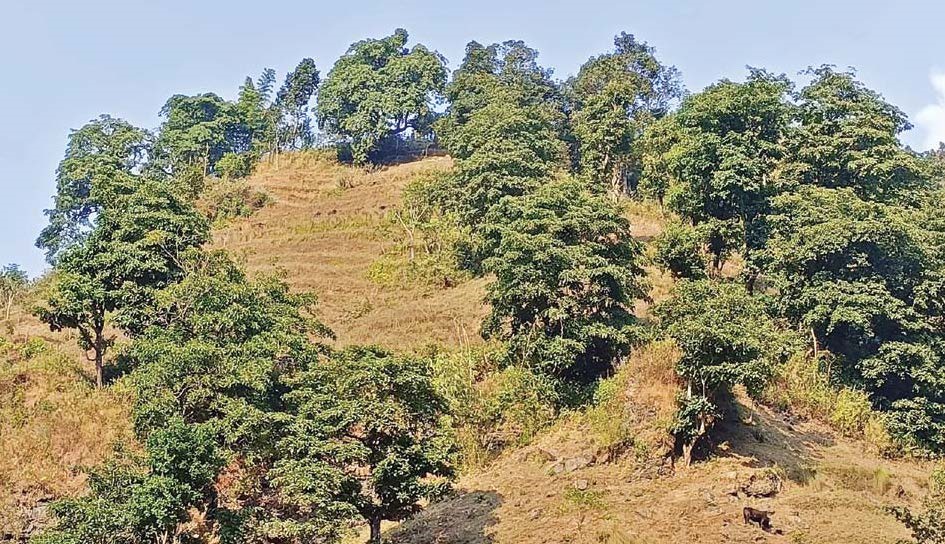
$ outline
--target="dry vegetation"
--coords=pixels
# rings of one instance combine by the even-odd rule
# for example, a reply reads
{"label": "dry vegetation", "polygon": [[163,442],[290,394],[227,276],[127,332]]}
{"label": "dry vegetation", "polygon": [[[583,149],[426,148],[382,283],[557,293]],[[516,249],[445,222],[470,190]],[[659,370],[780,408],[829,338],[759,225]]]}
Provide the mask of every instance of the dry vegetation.
{"label": "dry vegetation", "polygon": [[322,152],[281,155],[276,161],[261,164],[248,182],[270,194],[273,202],[249,218],[235,221],[215,235],[216,244],[244,257],[251,272],[263,272],[284,269],[293,288],[313,291],[318,295],[321,317],[336,333],[339,344],[375,343],[395,348],[413,348],[432,342],[452,344],[478,342],[479,323],[484,313],[482,280],[473,280],[448,288],[439,288],[427,285],[387,285],[370,279],[371,265],[398,242],[397,225],[388,220],[389,214],[400,202],[403,189],[417,173],[448,169],[450,159],[441,157],[369,171],[341,165]]}
{"label": "dry vegetation", "polygon": [[[830,543],[892,543],[909,535],[882,507],[891,504],[916,504],[924,493],[930,465],[918,461],[885,459],[873,445],[837,434],[821,422],[800,419],[742,400],[739,415],[726,419],[718,458],[689,468],[672,467],[665,455],[671,444],[667,433],[678,389],[672,369],[678,354],[671,345],[657,344],[638,350],[607,383],[607,390],[590,410],[568,414],[522,447],[513,447],[488,464],[461,477],[455,496],[432,505],[415,519],[388,527],[386,535],[394,544],[681,543],[756,542]],[[322,319],[337,333],[339,343],[376,343],[403,350],[437,342],[455,347],[478,344],[484,282],[476,279],[448,288],[425,285],[384,285],[371,280],[369,271],[379,257],[391,251],[400,236],[387,214],[399,204],[402,190],[416,173],[448,169],[450,160],[438,157],[370,172],[342,166],[324,155],[308,153],[281,156],[277,162],[262,164],[247,183],[267,193],[273,201],[249,218],[235,219],[216,233],[215,245],[243,255],[251,272],[284,270],[292,287],[316,292]],[[127,403],[119,387],[95,392],[87,378],[88,369],[71,336],[50,333],[39,323],[21,312],[2,330],[0,350],[0,534],[21,531],[25,512],[40,499],[82,492],[85,482],[78,468],[101,461],[117,440],[130,438]],[[658,209],[632,203],[627,210],[637,236],[644,242],[660,232],[664,217]],[[774,474],[784,483],[773,497],[749,497],[734,492],[751,477]],[[784,534],[765,533],[742,523],[741,508],[746,505],[774,511],[773,526]],[[672,285],[671,278],[652,267],[648,269],[653,300],[664,299]],[[782,377],[783,396],[808,388],[797,373]],[[827,415],[808,407],[803,413],[814,418]],[[649,304],[641,304],[637,314],[647,316]],[[804,405],[792,396],[786,403]]]}
{"label": "dry vegetation", "polygon": [[72,338],[52,333],[32,317],[17,312],[11,320],[3,324],[6,330],[0,338],[0,541],[4,534],[21,534],[36,515],[33,508],[51,498],[77,494],[85,488],[85,478],[81,468],[95,465],[108,456],[117,442],[132,440],[128,410],[130,401],[120,387],[95,391],[91,378],[91,365],[84,360]]}

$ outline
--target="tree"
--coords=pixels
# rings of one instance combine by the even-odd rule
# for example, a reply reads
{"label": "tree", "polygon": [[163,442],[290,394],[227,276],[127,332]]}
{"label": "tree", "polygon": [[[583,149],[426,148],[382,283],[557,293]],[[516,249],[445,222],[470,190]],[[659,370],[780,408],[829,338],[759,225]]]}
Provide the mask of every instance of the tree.
{"label": "tree", "polygon": [[467,47],[467,56],[446,91],[451,102],[446,115],[437,122],[436,130],[445,147],[456,162],[454,170],[455,185],[462,191],[462,210],[457,210],[469,225],[480,224],[487,212],[505,196],[520,196],[530,192],[567,166],[565,145],[561,137],[564,118],[557,88],[550,78],[550,72],[536,64],[537,52],[520,42],[507,42],[484,47],[473,41]]}
{"label": "tree", "polygon": [[147,161],[151,144],[151,135],[142,129],[133,126],[123,120],[103,115],[70,134],[64,159],[59,163],[56,179],[57,188],[54,198],[54,207],[45,211],[49,221],[36,242],[37,247],[46,250],[47,261],[54,263],[62,253],[83,240],[92,229],[94,218],[110,200],[133,191],[138,181],[138,175]]}
{"label": "tree", "polygon": [[911,201],[916,194],[929,187],[920,159],[915,153],[903,148],[898,139],[900,133],[912,127],[900,109],[884,101],[882,96],[856,80],[854,72],[839,72],[828,65],[806,71],[814,79],[800,91],[798,114],[799,128],[788,141],[790,160],[786,175],[795,182],[830,188],[850,188],[863,199],[888,201]]}
{"label": "tree", "polygon": [[26,290],[29,285],[29,279],[25,271],[21,270],[17,264],[8,264],[0,269],[0,297],[3,301],[5,312],[5,319],[9,320],[13,306]]}
{"label": "tree", "polygon": [[587,381],[597,377],[628,351],[634,333],[633,300],[645,297],[641,246],[630,236],[630,225],[613,202],[602,196],[593,194],[582,182],[565,178],[547,184],[524,196],[504,199],[490,211],[483,226],[489,256],[484,263],[485,270],[495,275],[495,282],[489,286],[487,297],[491,310],[483,325],[483,335],[508,341],[515,358],[541,372],[558,378]]}
{"label": "tree", "polygon": [[173,95],[159,112],[164,121],[154,147],[158,162],[164,171],[190,184],[195,195],[199,191],[204,177],[215,172],[216,163],[227,153],[246,153],[252,149],[252,130],[241,120],[239,107],[211,92],[193,96]]}
{"label": "tree", "polygon": [[377,144],[386,139],[399,136],[410,130],[420,135],[428,132],[434,117],[433,108],[443,91],[447,77],[446,61],[441,55],[419,44],[410,49],[406,48],[408,33],[399,28],[393,35],[379,39],[368,39],[353,44],[335,64],[319,90],[317,109],[320,127],[332,135],[350,142],[355,163],[361,163],[376,159]]}
{"label": "tree", "polygon": [[614,38],[615,51],[592,58],[582,66],[577,76],[568,82],[573,111],[570,119],[579,145],[581,168],[616,195],[635,187],[640,174],[640,153],[638,142],[647,126],[668,113],[673,102],[682,97],[684,92],[677,69],[664,65],[655,57],[655,50],[644,42],[639,42],[630,34],[622,33]]}
{"label": "tree", "polygon": [[146,312],[156,291],[178,280],[182,276],[181,260],[185,252],[206,242],[209,238],[208,226],[202,215],[188,202],[175,193],[172,187],[161,181],[144,181],[134,192],[116,199],[98,212],[91,232],[81,244],[73,246],[59,258],[55,279],[49,297],[36,313],[53,331],[70,328],[78,330],[80,347],[93,353],[90,359],[95,362],[97,386],[102,387],[105,355],[113,340],[106,333],[107,318],[117,311],[116,322],[131,333],[138,332],[141,312]]}
{"label": "tree", "polygon": [[671,144],[663,156],[661,167],[671,172],[672,180],[666,192],[667,206],[698,227],[705,235],[714,270],[719,271],[729,253],[740,250],[745,257],[750,288],[758,271],[753,255],[764,245],[764,219],[771,197],[780,192],[776,171],[784,155],[783,139],[790,119],[791,107],[785,98],[792,85],[783,76],[777,77],[760,70],[753,70],[744,84],[725,80],[687,98],[669,121],[673,135],[665,140]]}
{"label": "tree", "polygon": [[825,349],[840,358],[839,377],[869,391],[876,407],[892,412],[887,422],[894,434],[917,445],[934,449],[945,447],[945,384],[942,380],[944,332],[940,299],[945,283],[945,269],[942,265],[943,231],[931,217],[938,214],[860,199],[853,188],[833,189],[807,185],[776,199],[770,220],[772,234],[766,254],[771,283],[777,288],[780,313],[809,333],[814,351]]}
{"label": "tree", "polygon": [[287,74],[285,82],[276,95],[275,106],[281,110],[288,119],[287,125],[280,127],[280,140],[286,148],[308,147],[312,144],[311,121],[308,114],[308,106],[320,82],[319,73],[312,58],[304,58],[295,69]]}
{"label": "tree", "polygon": [[429,362],[410,357],[399,357],[375,347],[354,347],[335,354],[325,364],[315,365],[292,381],[292,391],[285,396],[293,420],[288,434],[277,446],[284,455],[273,467],[273,481],[300,510],[319,516],[319,507],[325,505],[343,512],[342,505],[347,505],[366,520],[370,528],[370,544],[381,543],[381,520],[401,520],[419,510],[419,501],[444,490],[452,473],[450,443],[437,423],[446,406],[433,387]]}
{"label": "tree", "polygon": [[681,281],[676,287],[672,297],[656,307],[655,312],[665,333],[677,343],[682,353],[675,371],[685,384],[685,396],[678,401],[680,405],[673,430],[687,464],[691,463],[694,451],[709,432],[715,421],[722,416],[721,405],[730,397],[732,386],[745,385],[750,395],[758,393],[771,375],[773,364],[777,361],[780,342],[778,333],[761,300],[749,294],[738,284],[711,280]]}
{"label": "tree", "polygon": [[89,471],[89,493],[78,498],[66,498],[53,503],[51,509],[55,517],[55,524],[33,540],[39,544],[139,544],[143,542],[159,542],[178,541],[181,536],[180,524],[187,519],[188,509],[207,503],[215,496],[213,483],[224,462],[208,428],[186,425],[179,419],[174,419],[164,428],[156,430],[146,439],[144,456],[119,449],[113,459]]}

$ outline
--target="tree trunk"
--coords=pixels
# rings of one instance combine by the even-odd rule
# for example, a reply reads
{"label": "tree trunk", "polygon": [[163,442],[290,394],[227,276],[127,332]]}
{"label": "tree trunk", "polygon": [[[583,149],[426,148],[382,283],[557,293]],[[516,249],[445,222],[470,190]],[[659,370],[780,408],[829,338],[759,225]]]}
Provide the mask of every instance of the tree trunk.
{"label": "tree trunk", "polygon": [[105,344],[102,326],[97,326],[95,332],[95,340],[93,348],[95,353],[96,381],[97,388],[101,389],[103,386],[103,373]]}
{"label": "tree trunk", "polygon": [[369,519],[370,533],[368,544],[381,544],[381,518],[378,516],[374,516]]}

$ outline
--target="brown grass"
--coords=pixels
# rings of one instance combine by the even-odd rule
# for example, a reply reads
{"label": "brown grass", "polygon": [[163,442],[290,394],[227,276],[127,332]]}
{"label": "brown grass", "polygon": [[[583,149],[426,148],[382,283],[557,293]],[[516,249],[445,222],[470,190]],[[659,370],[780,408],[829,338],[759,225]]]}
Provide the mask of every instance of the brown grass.
{"label": "brown grass", "polygon": [[371,266],[382,255],[397,245],[398,232],[392,230],[387,215],[400,204],[403,189],[417,173],[449,169],[451,160],[440,157],[370,171],[342,165],[323,153],[310,152],[281,155],[274,161],[261,164],[248,182],[268,193],[274,201],[251,217],[236,221],[215,234],[215,245],[243,255],[250,272],[266,272],[281,268],[287,272],[289,282],[296,289],[313,291],[319,298],[320,317],[336,332],[338,344],[375,343],[398,349],[413,348],[432,342],[453,344],[478,341],[479,322],[484,314],[484,280],[471,280],[450,288],[439,288],[428,285],[383,285],[369,279]]}
{"label": "brown grass", "polygon": [[4,341],[0,353],[0,534],[8,533],[16,535],[25,528],[26,512],[39,500],[77,494],[85,488],[85,478],[81,469],[98,463],[108,456],[115,441],[132,441],[128,409],[130,402],[126,393],[114,387],[96,391],[89,380],[89,369],[76,356],[76,349],[43,340],[37,335],[27,342]]}
{"label": "brown grass", "polygon": [[[882,509],[889,504],[915,504],[921,495],[931,466],[913,461],[883,459],[815,422],[788,424],[778,414],[744,401],[743,416],[751,415],[753,426],[727,421],[728,433],[716,459],[670,472],[664,463],[661,476],[659,454],[648,457],[627,455],[610,462],[598,462],[572,472],[554,474],[552,457],[567,459],[579,455],[595,455],[598,446],[588,425],[580,418],[567,418],[526,449],[506,453],[484,471],[462,477],[456,497],[431,505],[425,512],[387,533],[393,544],[427,544],[433,542],[459,542],[472,544],[605,543],[720,543],[787,542],[865,544],[892,544],[908,536],[904,528]],[[770,498],[749,498],[731,493],[751,475],[772,471],[786,478],[781,492]],[[784,534],[766,533],[741,521],[741,508],[748,505],[774,511],[773,526]]]}

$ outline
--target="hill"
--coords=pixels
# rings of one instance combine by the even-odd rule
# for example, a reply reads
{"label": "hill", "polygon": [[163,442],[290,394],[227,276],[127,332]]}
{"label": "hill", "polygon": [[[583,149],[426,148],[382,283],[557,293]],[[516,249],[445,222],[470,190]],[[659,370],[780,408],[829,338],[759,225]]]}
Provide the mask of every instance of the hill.
{"label": "hill", "polygon": [[[568,414],[528,443],[502,452],[496,459],[462,474],[454,496],[433,504],[415,518],[387,528],[385,538],[399,544],[444,543],[476,544],[702,542],[892,543],[909,535],[883,508],[890,504],[915,504],[925,493],[930,464],[917,461],[885,459],[867,444],[841,436],[823,424],[755,405],[742,396],[738,416],[726,418],[717,457],[689,468],[668,464],[666,427],[675,399],[671,354],[648,360],[653,354],[642,349],[619,370],[617,404],[599,414],[596,407]],[[469,280],[447,287],[416,281],[379,282],[372,271],[384,256],[405,260],[398,245],[403,237],[390,213],[399,206],[404,188],[417,176],[449,169],[451,160],[440,157],[368,171],[345,166],[317,153],[288,154],[259,166],[246,183],[269,195],[271,202],[250,217],[233,219],[215,230],[214,244],[242,256],[251,273],[283,271],[293,288],[317,293],[320,318],[336,332],[336,344],[375,343],[399,350],[412,350],[434,343],[453,349],[478,345],[485,279]],[[0,354],[0,490],[0,534],[21,535],[48,498],[81,493],[85,484],[80,469],[107,457],[114,440],[130,437],[126,398],[118,387],[97,391],[77,376],[89,371],[70,335],[48,333],[33,319],[21,314],[8,324],[10,341]],[[636,237],[645,243],[661,230],[662,215],[651,207],[627,204]],[[742,523],[741,508],[746,505],[774,511],[773,526],[783,534],[767,533]],[[615,448],[602,436],[601,421],[629,425],[630,446]],[[663,298],[672,280],[651,268],[651,297]],[[637,312],[644,316],[648,306],[642,303]]]}
{"label": "hill", "polygon": [[271,162],[263,162],[246,182],[270,195],[272,202],[249,218],[237,220],[216,232],[215,244],[243,256],[250,272],[267,272],[282,269],[293,288],[313,291],[319,298],[320,317],[336,333],[338,344],[375,343],[394,348],[412,348],[430,342],[451,343],[477,342],[479,323],[485,311],[482,305],[484,281],[474,279],[445,289],[420,283],[400,282],[392,285],[370,279],[371,267],[386,253],[396,249],[400,228],[388,215],[400,204],[402,191],[416,175],[449,169],[451,160],[440,157],[369,171],[339,164],[323,153],[284,154]]}

